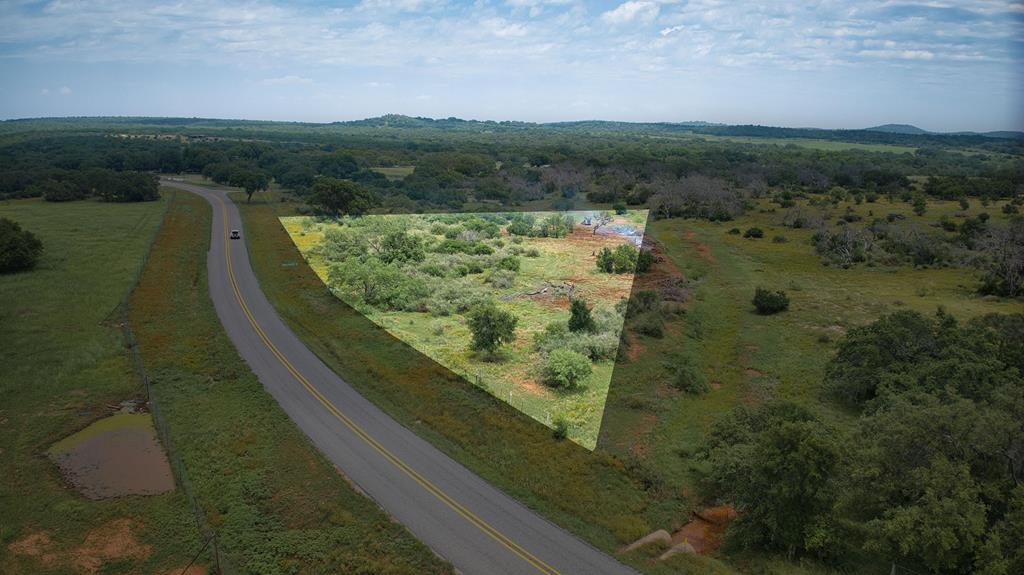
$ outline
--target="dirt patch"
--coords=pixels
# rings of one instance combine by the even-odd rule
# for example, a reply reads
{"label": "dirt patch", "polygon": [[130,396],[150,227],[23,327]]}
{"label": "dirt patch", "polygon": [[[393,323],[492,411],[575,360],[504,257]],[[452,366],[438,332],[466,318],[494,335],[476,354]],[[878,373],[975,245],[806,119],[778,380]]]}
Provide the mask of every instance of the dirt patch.
{"label": "dirt patch", "polygon": [[545,396],[549,394],[549,390],[533,379],[515,379],[516,390],[523,391],[535,395]]}
{"label": "dirt patch", "polygon": [[95,573],[106,560],[136,559],[141,561],[147,558],[151,551],[151,546],[146,544],[140,544],[134,534],[134,530],[139,527],[137,522],[127,517],[113,520],[90,531],[87,535],[83,544],[72,551],[70,555],[72,564],[78,571],[89,574]]}
{"label": "dirt patch", "polygon": [[749,378],[759,377],[763,375],[763,372],[753,368],[744,368],[744,375]]}
{"label": "dirt patch", "polygon": [[[89,575],[96,573],[106,561],[133,559],[141,562],[150,556],[151,545],[139,543],[134,532],[142,526],[135,520],[128,518],[117,518],[88,532],[82,544],[65,554],[56,552],[49,533],[45,531],[34,532],[8,545],[8,550],[14,555],[33,557],[44,567],[51,568],[61,565],[70,566],[72,571]],[[193,575],[205,575],[206,569],[198,566],[198,571],[188,571]]]}
{"label": "dirt patch", "polygon": [[692,231],[688,231],[683,236],[685,240],[691,243],[700,258],[710,264],[715,264],[716,260],[709,246],[696,239],[696,234]]}
{"label": "dirt patch", "polygon": [[146,413],[121,413],[100,420],[57,443],[49,450],[49,454],[70,484],[88,499],[99,499],[131,495],[153,495],[172,491],[176,486],[166,457],[157,439],[150,415]]}
{"label": "dirt patch", "polygon": [[721,545],[723,536],[727,526],[736,516],[735,508],[728,505],[723,505],[704,509],[698,512],[691,513],[690,521],[672,535],[673,544],[688,542],[698,554],[707,554],[713,552]]}
{"label": "dirt patch", "polygon": [[45,531],[38,531],[27,535],[23,538],[9,544],[8,549],[12,554],[16,555],[32,557],[36,558],[43,566],[50,567],[56,564],[59,560],[59,556],[51,550],[53,545],[49,533]]}

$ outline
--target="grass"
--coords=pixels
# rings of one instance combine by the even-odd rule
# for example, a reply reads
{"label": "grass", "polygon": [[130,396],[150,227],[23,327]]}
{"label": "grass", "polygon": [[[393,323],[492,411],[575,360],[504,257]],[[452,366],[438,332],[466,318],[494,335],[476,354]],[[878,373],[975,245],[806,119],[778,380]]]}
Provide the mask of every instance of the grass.
{"label": "grass", "polygon": [[448,573],[451,569],[365,497],[357,493],[294,425],[260,384],[225,336],[207,292],[206,262],[211,214],[209,204],[193,194],[178,193],[154,247],[144,274],[130,301],[130,319],[141,355],[171,433],[208,523],[217,530],[221,546],[239,572],[269,574],[306,572],[381,573],[401,574]]}
{"label": "grass", "polygon": [[385,176],[388,180],[393,181],[401,180],[412,174],[415,169],[415,166],[392,166],[388,167],[375,167],[370,169]]}
{"label": "grass", "polygon": [[[129,497],[98,501],[88,500],[69,489],[45,453],[52,445],[110,414],[118,403],[143,394],[126,354],[114,311],[132,286],[140,264],[165,211],[165,201],[135,204],[116,204],[87,201],[57,204],[34,200],[19,200],[0,204],[0,216],[13,219],[42,239],[45,251],[36,270],[0,276],[0,323],[3,327],[3,343],[0,347],[0,571],[7,573],[73,573],[73,554],[88,552],[87,538],[112,522],[129,519],[139,546],[150,546],[147,556],[116,560],[106,572],[156,572],[185,565],[199,547],[198,531],[184,496],[179,492],[147,497]],[[49,539],[36,556],[13,552],[8,546],[44,533]]]}
{"label": "grass", "polygon": [[[498,300],[501,307],[517,316],[516,338],[492,358],[470,350],[471,333],[462,314],[439,315],[423,311],[397,311],[381,310],[363,302],[358,291],[334,291],[340,297],[387,331],[444,366],[549,427],[561,420],[568,424],[568,438],[591,450],[595,447],[613,367],[613,358],[599,360],[592,363],[593,372],[577,391],[558,391],[548,388],[541,382],[537,368],[544,360],[544,355],[533,348],[534,336],[551,323],[567,323],[569,297],[552,295],[533,297],[520,295],[534,292],[549,284],[556,285],[571,282],[575,287],[574,297],[583,298],[593,309],[606,311],[617,321],[610,340],[617,342],[622,325],[622,317],[613,311],[620,300],[629,296],[634,274],[608,274],[597,271],[595,254],[599,249],[630,243],[624,235],[594,234],[587,226],[577,225],[574,233],[562,238],[517,238],[521,243],[513,243],[508,235],[485,242],[497,250],[495,257],[511,254],[508,250],[536,250],[536,257],[516,256],[521,266],[511,286],[495,289],[485,282],[486,272],[465,277],[426,278],[435,287],[471,285]],[[283,217],[280,221],[312,268],[324,282],[328,282],[328,261],[315,250],[328,229],[341,229],[343,224],[323,223],[309,217]],[[365,216],[359,223],[375,218],[383,218],[434,245],[445,238],[430,231],[436,217],[427,215],[394,215],[390,216]],[[614,224],[631,224],[641,231],[646,221],[646,211],[636,211],[615,217]],[[534,213],[539,221],[551,213]],[[575,214],[578,222],[586,214]]]}

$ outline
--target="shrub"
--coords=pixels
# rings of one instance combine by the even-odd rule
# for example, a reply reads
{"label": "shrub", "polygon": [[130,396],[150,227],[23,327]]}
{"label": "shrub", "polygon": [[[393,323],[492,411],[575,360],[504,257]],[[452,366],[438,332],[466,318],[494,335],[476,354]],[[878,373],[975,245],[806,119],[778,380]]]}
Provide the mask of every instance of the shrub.
{"label": "shrub", "polygon": [[748,238],[763,238],[764,234],[763,230],[759,228],[755,227],[751,227],[744,232],[743,237]]}
{"label": "shrub", "polygon": [[507,270],[513,272],[518,272],[520,268],[520,261],[518,257],[512,256],[507,256],[500,259],[497,263],[497,268],[501,270]]}
{"label": "shrub", "polygon": [[527,257],[534,258],[539,257],[540,254],[538,249],[534,248],[529,248],[525,251],[524,255]]}
{"label": "shrub", "polygon": [[665,367],[673,374],[672,385],[677,389],[686,393],[697,395],[708,392],[711,388],[710,384],[702,371],[698,368],[687,358],[683,358],[675,363]]}
{"label": "shrub", "polygon": [[613,267],[615,273],[632,273],[636,268],[638,255],[638,251],[634,246],[627,244],[621,244],[613,251]]}
{"label": "shrub", "polygon": [[655,255],[649,250],[645,250],[641,249],[638,254],[636,265],[636,272],[642,273],[649,272],[655,262]]}
{"label": "shrub", "polygon": [[592,373],[591,361],[583,355],[573,351],[564,349],[554,349],[547,357],[541,369],[542,381],[551,388],[570,390],[578,388]]}
{"label": "shrub", "polygon": [[22,229],[18,223],[6,218],[0,218],[0,273],[7,273],[32,269],[37,263],[43,249],[41,241],[31,232]]}
{"label": "shrub", "polygon": [[729,229],[727,233],[731,235],[740,235],[742,231],[738,228],[733,228]]}
{"label": "shrub", "polygon": [[634,317],[632,325],[634,330],[639,333],[648,336],[661,339],[664,335],[664,320],[659,311],[648,311],[639,314]]}
{"label": "shrub", "polygon": [[557,418],[554,423],[554,427],[552,433],[553,438],[557,440],[562,440],[566,439],[568,432],[568,425],[564,418]]}
{"label": "shrub", "polygon": [[782,243],[787,243],[789,239],[784,236],[780,235],[777,235],[773,237],[773,243],[781,244]]}
{"label": "shrub", "polygon": [[468,322],[472,335],[471,349],[475,351],[482,351],[493,354],[500,345],[510,342],[514,339],[514,334],[518,319],[511,313],[500,309],[494,302],[490,301],[476,305],[469,311]]}
{"label": "shrub", "polygon": [[614,269],[614,257],[611,249],[607,247],[603,247],[597,254],[596,265],[599,271],[607,273],[613,273]]}
{"label": "shrub", "polygon": [[514,283],[516,275],[515,272],[504,269],[496,269],[491,272],[485,280],[485,282],[490,283],[495,289],[505,289],[511,287]]}
{"label": "shrub", "polygon": [[789,305],[789,299],[784,291],[772,291],[757,287],[755,293],[753,304],[759,314],[766,315],[771,315],[788,309]]}
{"label": "shrub", "polygon": [[568,327],[571,332],[592,332],[596,331],[596,325],[591,315],[590,309],[587,306],[586,301],[580,298],[572,299],[570,310],[570,317],[568,323]]}

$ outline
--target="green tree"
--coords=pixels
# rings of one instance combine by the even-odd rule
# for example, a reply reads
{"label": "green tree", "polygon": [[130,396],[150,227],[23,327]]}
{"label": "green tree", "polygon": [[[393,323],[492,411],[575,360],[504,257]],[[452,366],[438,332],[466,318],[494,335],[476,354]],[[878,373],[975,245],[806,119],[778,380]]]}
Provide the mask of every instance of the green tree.
{"label": "green tree", "polygon": [[247,197],[247,202],[251,202],[251,198],[256,192],[268,189],[269,185],[269,178],[267,174],[261,171],[248,171],[237,176],[237,184],[244,189]]}
{"label": "green tree", "polygon": [[757,409],[739,407],[714,424],[702,448],[710,467],[704,488],[716,496],[732,503],[740,517],[730,525],[727,535],[730,544],[743,548],[756,548],[782,551],[791,556],[802,554],[826,556],[838,551],[837,527],[833,519],[833,502],[836,495],[835,478],[841,459],[840,443],[836,432],[806,409],[794,404],[779,402],[766,404]]}
{"label": "green tree", "polygon": [[581,298],[574,298],[571,303],[570,310],[570,317],[568,323],[568,327],[571,332],[588,332],[592,333],[596,331],[596,324],[593,318],[585,300]]}
{"label": "green tree", "polygon": [[472,334],[471,349],[475,351],[482,351],[492,354],[502,345],[513,341],[515,337],[515,330],[518,320],[512,313],[500,309],[492,300],[474,306],[468,313],[468,323]]}
{"label": "green tree", "polygon": [[322,176],[315,179],[310,189],[309,203],[318,214],[336,218],[342,215],[360,215],[372,206],[375,200],[372,192],[359,184],[348,180],[343,180],[331,177]]}
{"label": "green tree", "polygon": [[42,243],[34,234],[21,228],[20,224],[7,218],[0,218],[0,273],[7,273],[31,269],[36,265],[43,249]]}

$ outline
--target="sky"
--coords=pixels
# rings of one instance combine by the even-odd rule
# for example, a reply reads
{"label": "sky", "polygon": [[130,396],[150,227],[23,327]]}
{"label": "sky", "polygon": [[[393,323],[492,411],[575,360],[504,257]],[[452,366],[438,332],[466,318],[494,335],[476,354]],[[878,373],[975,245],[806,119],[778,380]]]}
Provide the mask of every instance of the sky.
{"label": "sky", "polygon": [[886,123],[906,123],[937,131],[1024,129],[1024,0],[890,1],[601,0],[362,0],[345,2],[248,0],[62,0],[48,1],[0,0],[0,119],[55,116],[177,116],[325,122],[366,118],[389,113],[434,117],[545,122],[590,119],[633,121],[702,121],[798,127],[859,128]]}

